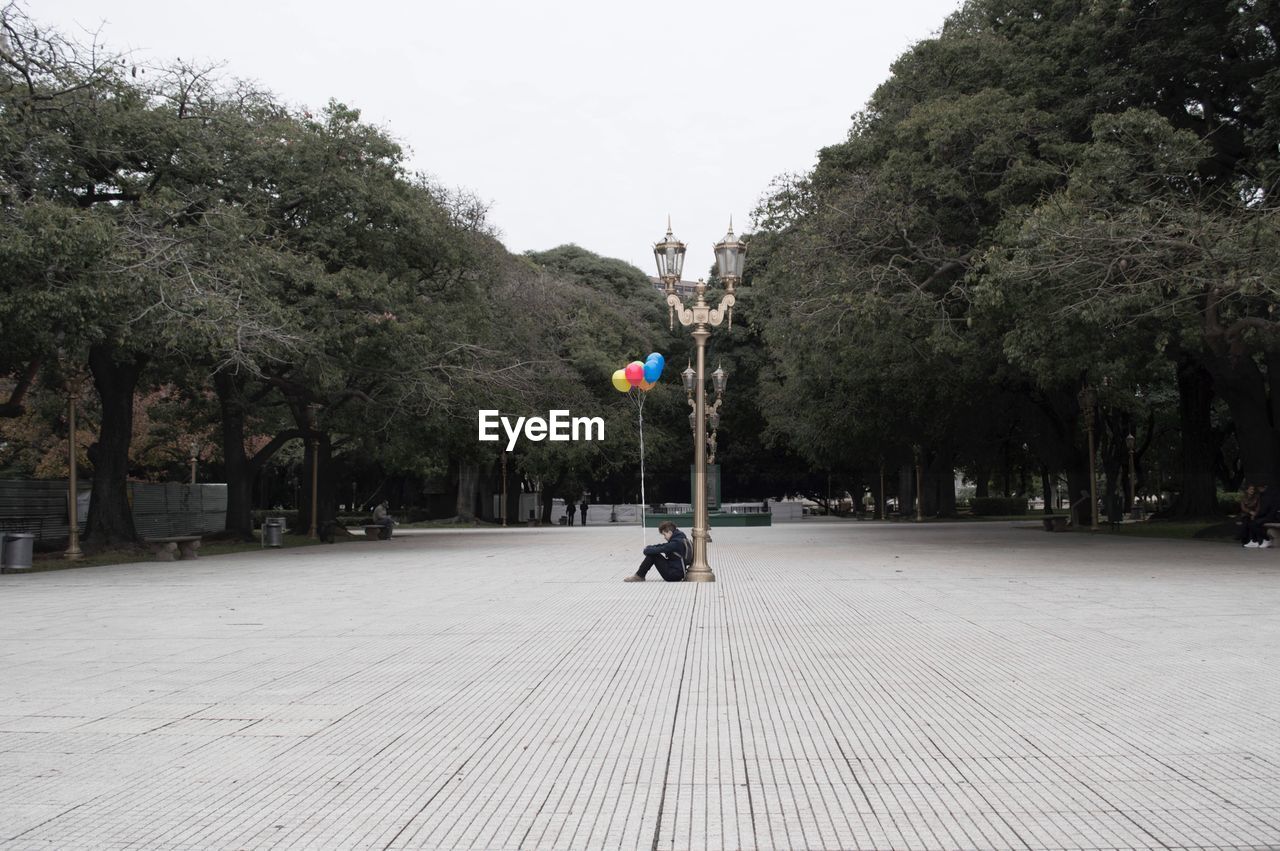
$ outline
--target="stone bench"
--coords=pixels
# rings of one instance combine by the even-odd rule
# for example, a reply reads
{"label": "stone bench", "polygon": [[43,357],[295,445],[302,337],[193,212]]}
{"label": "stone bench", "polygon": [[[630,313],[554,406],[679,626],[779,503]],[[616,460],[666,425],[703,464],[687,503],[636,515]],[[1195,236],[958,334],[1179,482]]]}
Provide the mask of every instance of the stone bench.
{"label": "stone bench", "polygon": [[378,539],[384,540],[392,538],[392,527],[379,524],[370,524],[363,527],[367,537],[371,539]]}
{"label": "stone bench", "polygon": [[172,561],[176,559],[186,560],[197,559],[202,536],[180,536],[146,539],[145,543],[150,546],[157,561]]}
{"label": "stone bench", "polygon": [[1052,532],[1066,532],[1068,529],[1068,523],[1069,519],[1066,515],[1044,516],[1042,521],[1045,531]]}

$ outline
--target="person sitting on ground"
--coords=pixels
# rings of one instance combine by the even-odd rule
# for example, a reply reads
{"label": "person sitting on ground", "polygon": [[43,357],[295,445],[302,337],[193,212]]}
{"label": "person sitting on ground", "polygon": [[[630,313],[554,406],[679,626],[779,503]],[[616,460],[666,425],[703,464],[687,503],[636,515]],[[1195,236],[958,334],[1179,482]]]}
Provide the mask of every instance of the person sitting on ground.
{"label": "person sitting on ground", "polygon": [[687,536],[670,521],[665,521],[659,525],[658,530],[664,539],[664,543],[646,546],[643,551],[645,557],[635,574],[626,577],[623,581],[630,582],[645,581],[646,575],[650,567],[655,567],[664,580],[670,582],[679,582],[684,580],[686,571],[692,559],[692,546]]}
{"label": "person sitting on ground", "polygon": [[383,540],[391,537],[394,524],[394,520],[390,515],[388,511],[388,504],[385,500],[375,506],[373,513],[373,523],[384,527],[380,536]]}
{"label": "person sitting on ground", "polygon": [[1246,521],[1246,527],[1249,533],[1249,541],[1245,543],[1245,547],[1271,548],[1273,544],[1268,535],[1267,524],[1280,522],[1280,486],[1269,486],[1265,483],[1261,483],[1256,486],[1259,494],[1259,505],[1251,520]]}
{"label": "person sitting on ground", "polygon": [[1259,508],[1260,500],[1257,488],[1254,484],[1246,484],[1239,505],[1241,513],[1240,519],[1241,531],[1240,539],[1243,545],[1248,546],[1252,538],[1253,531],[1251,525]]}

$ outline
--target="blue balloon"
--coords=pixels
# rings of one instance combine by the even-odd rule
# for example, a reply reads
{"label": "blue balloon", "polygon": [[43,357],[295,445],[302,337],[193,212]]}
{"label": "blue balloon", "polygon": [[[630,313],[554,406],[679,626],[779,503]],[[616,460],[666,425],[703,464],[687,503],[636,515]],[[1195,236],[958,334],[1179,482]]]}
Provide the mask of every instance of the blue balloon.
{"label": "blue balloon", "polygon": [[646,382],[653,383],[658,381],[661,375],[663,368],[663,364],[659,361],[649,359],[644,364],[644,379]]}
{"label": "blue balloon", "polygon": [[646,359],[646,362],[651,361],[656,361],[660,373],[665,366],[665,358],[660,353],[654,352],[655,353],[650,353]]}

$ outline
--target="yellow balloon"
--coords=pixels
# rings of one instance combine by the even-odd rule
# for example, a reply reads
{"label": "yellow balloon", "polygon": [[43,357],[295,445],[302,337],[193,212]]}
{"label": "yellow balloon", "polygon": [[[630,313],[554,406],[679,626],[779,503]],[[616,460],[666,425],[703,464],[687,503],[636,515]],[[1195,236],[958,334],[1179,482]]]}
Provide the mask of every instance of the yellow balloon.
{"label": "yellow balloon", "polygon": [[647,391],[651,390],[655,385],[656,387],[657,382],[650,382],[642,380],[638,388],[642,391]]}
{"label": "yellow balloon", "polygon": [[618,369],[612,374],[611,381],[615,389],[621,392],[626,392],[631,389],[631,385],[627,380],[625,374],[625,369]]}

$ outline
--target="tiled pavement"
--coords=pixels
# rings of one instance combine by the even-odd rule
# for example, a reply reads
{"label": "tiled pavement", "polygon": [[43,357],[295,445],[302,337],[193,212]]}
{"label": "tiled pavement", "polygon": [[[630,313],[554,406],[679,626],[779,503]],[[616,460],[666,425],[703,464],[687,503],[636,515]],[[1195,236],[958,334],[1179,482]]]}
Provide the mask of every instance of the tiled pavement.
{"label": "tiled pavement", "polygon": [[305,550],[0,577],[0,849],[803,848],[923,849],[1280,848],[1280,554],[1212,544],[1050,534],[1003,525],[812,524],[716,531],[716,584],[622,584],[640,541],[640,530],[603,527],[439,532]]}

